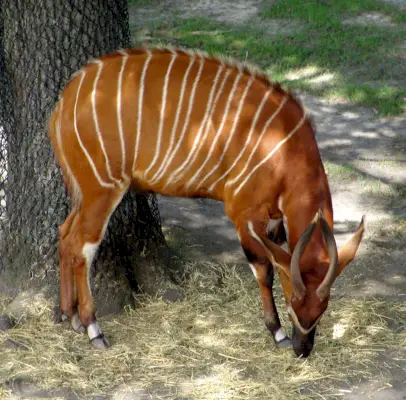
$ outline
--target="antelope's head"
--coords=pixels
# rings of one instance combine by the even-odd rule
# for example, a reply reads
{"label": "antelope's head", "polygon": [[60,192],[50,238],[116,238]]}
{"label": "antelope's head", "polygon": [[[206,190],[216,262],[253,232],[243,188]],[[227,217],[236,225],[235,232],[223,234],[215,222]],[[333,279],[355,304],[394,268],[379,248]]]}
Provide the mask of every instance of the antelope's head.
{"label": "antelope's head", "polygon": [[[364,217],[350,240],[338,251],[332,230],[324,218],[320,209],[308,227],[304,230],[297,243],[292,254],[287,253],[279,246],[270,240],[263,240],[251,230],[252,236],[261,243],[266,252],[267,256],[277,271],[280,279],[287,308],[292,324],[292,345],[297,356],[308,357],[313,347],[316,328],[323,314],[327,308],[330,295],[331,288],[335,280],[355,256],[362,238],[364,230]],[[317,235],[323,243],[311,247],[319,249],[318,254],[311,254],[302,260],[302,256],[311,239],[315,229],[320,229],[322,235]]]}

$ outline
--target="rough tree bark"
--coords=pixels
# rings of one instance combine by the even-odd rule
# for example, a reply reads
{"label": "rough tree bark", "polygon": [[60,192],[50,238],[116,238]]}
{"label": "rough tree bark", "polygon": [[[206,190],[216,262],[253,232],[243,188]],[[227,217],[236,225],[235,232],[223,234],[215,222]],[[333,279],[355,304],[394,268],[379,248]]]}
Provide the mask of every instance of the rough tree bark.
{"label": "rough tree bark", "polygon": [[[59,271],[57,257],[57,228],[63,221],[69,210],[69,203],[63,186],[60,172],[54,160],[47,133],[47,121],[60,93],[72,74],[90,59],[130,45],[127,0],[2,0],[0,11],[0,261],[0,290],[9,294],[14,294],[23,288],[31,286],[45,286],[56,293]],[[138,283],[149,293],[161,292],[171,285],[167,270],[163,266],[161,249],[165,247],[156,200],[154,196],[137,195],[129,193],[115,212],[93,268],[94,294],[99,313],[116,310],[124,304],[131,302],[133,290]]]}

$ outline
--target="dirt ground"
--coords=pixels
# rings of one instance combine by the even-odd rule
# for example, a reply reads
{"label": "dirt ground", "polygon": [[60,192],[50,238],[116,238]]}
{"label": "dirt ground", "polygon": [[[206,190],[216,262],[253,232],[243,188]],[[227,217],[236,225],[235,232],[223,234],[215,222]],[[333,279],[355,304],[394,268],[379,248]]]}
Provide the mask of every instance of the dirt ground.
{"label": "dirt ground", "polygon": [[[403,250],[404,243],[395,238],[396,225],[406,219],[406,116],[391,118],[379,118],[374,110],[320,99],[302,93],[298,95],[314,118],[319,146],[324,160],[328,166],[330,184],[332,192],[335,217],[335,235],[339,246],[347,239],[365,213],[367,217],[367,232],[357,260],[337,283],[335,289],[336,296],[380,297],[402,301],[406,295],[406,254]],[[190,257],[228,263],[245,263],[233,225],[224,214],[222,204],[214,201],[203,199],[183,199],[159,197],[159,205],[166,234]],[[261,1],[251,0],[218,1],[214,0],[191,1],[183,0],[164,0],[142,7],[135,7],[130,10],[130,23],[138,24],[141,19],[146,25],[155,19],[180,17],[205,16],[229,24],[262,23],[258,16]],[[400,350],[380,355],[386,372],[348,390],[343,390],[343,399],[406,399],[405,350]],[[274,21],[266,21],[270,34],[277,30],[300,29],[300,26]],[[380,19],[375,17],[370,23]]]}

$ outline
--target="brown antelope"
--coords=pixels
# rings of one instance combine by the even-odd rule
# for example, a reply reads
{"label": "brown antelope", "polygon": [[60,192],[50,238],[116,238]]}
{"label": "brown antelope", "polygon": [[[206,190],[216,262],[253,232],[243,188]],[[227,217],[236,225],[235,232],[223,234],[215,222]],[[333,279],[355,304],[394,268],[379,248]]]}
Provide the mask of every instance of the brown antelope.
{"label": "brown antelope", "polygon": [[[109,345],[96,321],[88,272],[112,214],[129,188],[171,196],[206,197],[223,201],[226,213],[235,225],[241,245],[257,280],[263,305],[266,326],[272,335],[278,348],[292,344],[297,355],[308,356],[312,350],[316,326],[327,307],[332,283],[354,257],[360,243],[364,229],[363,220],[352,238],[338,253],[333,233],[333,213],[330,191],[311,123],[303,108],[294,97],[260,72],[232,61],[213,57],[199,52],[176,49],[136,49],[122,50],[93,61],[76,73],[65,89],[50,119],[50,137],[72,198],[72,211],[60,229],[60,310],[70,318],[74,331],[86,332],[94,346],[102,349]],[[282,329],[272,294],[274,268],[278,272],[293,328],[292,342]],[[292,254],[279,246],[286,239]],[[268,227],[270,220],[278,220],[271,231]]]}

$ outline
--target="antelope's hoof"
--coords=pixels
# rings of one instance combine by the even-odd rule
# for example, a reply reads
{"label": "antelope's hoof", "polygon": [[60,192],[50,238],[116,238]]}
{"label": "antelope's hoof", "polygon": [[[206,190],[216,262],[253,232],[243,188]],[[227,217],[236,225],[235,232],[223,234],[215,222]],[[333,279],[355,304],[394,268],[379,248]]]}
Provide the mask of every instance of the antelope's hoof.
{"label": "antelope's hoof", "polygon": [[286,348],[292,346],[292,342],[290,338],[286,336],[285,338],[278,342],[276,342],[276,347],[279,348]]}
{"label": "antelope's hoof", "polygon": [[104,336],[97,322],[93,322],[95,323],[90,324],[87,329],[87,333],[90,341],[93,347],[100,350],[106,350],[109,346],[110,348],[110,344],[108,341]]}
{"label": "antelope's hoof", "polygon": [[102,335],[91,340],[91,343],[93,347],[99,350],[106,350],[111,346],[107,339]]}
{"label": "antelope's hoof", "polygon": [[72,317],[71,321],[71,325],[73,329],[73,331],[79,334],[83,334],[86,332],[86,328],[83,325],[80,319],[80,317],[78,313],[77,313]]}

